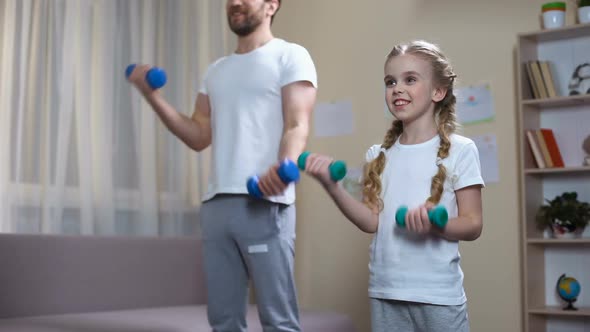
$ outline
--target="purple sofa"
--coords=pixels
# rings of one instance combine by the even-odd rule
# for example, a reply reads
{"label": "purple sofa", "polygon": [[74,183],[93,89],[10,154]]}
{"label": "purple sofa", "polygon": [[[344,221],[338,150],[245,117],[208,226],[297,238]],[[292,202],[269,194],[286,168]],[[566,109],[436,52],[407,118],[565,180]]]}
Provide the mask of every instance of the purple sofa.
{"label": "purple sofa", "polygon": [[[186,332],[210,331],[206,315],[206,299],[201,261],[201,245],[199,239],[191,237],[107,237],[44,235],[0,234],[0,332]],[[301,314],[302,331],[351,332],[357,331],[348,316],[333,312],[302,309]],[[254,304],[248,311],[248,327],[251,332],[262,331]]]}

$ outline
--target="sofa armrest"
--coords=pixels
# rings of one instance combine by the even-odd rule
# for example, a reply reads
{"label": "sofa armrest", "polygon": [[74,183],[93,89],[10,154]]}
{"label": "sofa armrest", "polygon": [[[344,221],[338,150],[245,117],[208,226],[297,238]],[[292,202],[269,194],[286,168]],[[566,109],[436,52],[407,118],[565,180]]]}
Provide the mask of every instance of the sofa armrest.
{"label": "sofa armrest", "polygon": [[201,259],[201,241],[192,237],[175,237],[79,236],[0,234],[0,318],[113,310],[167,306],[200,304],[207,303]]}

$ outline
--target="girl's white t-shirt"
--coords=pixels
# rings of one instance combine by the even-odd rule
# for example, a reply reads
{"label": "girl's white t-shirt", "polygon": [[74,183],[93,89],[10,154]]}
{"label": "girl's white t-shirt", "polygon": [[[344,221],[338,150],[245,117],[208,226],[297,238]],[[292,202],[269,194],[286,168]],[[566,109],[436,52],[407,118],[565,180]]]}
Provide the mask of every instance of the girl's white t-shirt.
{"label": "girl's white t-shirt", "polygon": [[[424,203],[430,195],[431,179],[438,172],[437,161],[437,152],[441,141],[438,135],[428,141],[413,145],[404,145],[397,142],[390,149],[386,150],[386,164],[381,177],[384,208],[379,217],[379,226],[370,248],[370,269],[369,295],[373,298],[390,299],[444,305],[461,305],[467,300],[463,287],[463,275],[457,241],[450,241],[434,235],[417,235],[397,226],[395,222],[395,213],[400,206],[405,205],[409,208],[414,208]],[[442,161],[447,170],[447,176],[440,204],[444,205],[448,211],[450,220],[458,215],[457,201],[455,191],[473,185],[485,185],[481,175],[478,151],[473,141],[465,137],[455,134],[450,136],[451,146],[449,156]],[[381,150],[381,145],[374,145],[367,151],[366,158],[367,162],[376,158]]]}

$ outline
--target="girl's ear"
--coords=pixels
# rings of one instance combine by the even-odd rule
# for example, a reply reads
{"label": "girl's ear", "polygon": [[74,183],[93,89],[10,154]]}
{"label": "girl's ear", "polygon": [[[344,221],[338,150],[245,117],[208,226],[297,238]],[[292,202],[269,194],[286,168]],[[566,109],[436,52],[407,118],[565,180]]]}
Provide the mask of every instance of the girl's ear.
{"label": "girl's ear", "polygon": [[447,89],[443,88],[435,88],[434,92],[433,90],[432,100],[436,103],[441,101],[445,98],[447,91]]}

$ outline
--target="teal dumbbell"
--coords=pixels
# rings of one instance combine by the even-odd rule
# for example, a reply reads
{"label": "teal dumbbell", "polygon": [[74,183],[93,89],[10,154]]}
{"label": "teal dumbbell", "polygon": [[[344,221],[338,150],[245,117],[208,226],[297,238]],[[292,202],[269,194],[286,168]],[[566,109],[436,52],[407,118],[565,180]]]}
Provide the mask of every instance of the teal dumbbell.
{"label": "teal dumbbell", "polygon": [[[329,170],[331,179],[335,182],[342,180],[346,175],[347,171],[346,162],[339,160],[332,162],[329,166]],[[298,168],[305,171],[307,157],[311,154],[309,151],[304,151],[299,157],[297,161]]]}
{"label": "teal dumbbell", "polygon": [[[441,229],[445,227],[448,221],[448,213],[445,207],[441,205],[439,205],[428,211],[428,217],[431,223],[435,226]],[[406,224],[405,223],[405,218],[408,210],[408,206],[401,206],[396,212],[395,219],[398,226],[405,228]]]}

